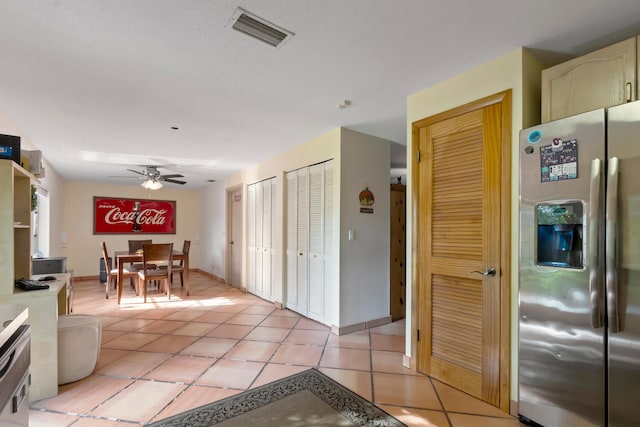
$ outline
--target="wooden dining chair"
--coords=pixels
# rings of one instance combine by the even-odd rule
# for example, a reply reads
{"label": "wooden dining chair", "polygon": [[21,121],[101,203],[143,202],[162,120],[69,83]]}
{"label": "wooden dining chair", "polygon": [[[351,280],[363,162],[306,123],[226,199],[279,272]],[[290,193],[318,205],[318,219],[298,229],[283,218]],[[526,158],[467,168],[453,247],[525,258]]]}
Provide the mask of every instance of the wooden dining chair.
{"label": "wooden dining chair", "polygon": [[[138,270],[138,295],[142,291],[144,301],[146,304],[147,292],[147,282],[152,281],[163,281],[165,285],[165,290],[170,300],[170,280],[173,262],[173,243],[167,243],[165,244],[143,244],[143,265],[142,269]],[[159,269],[155,268],[158,263],[167,264],[167,268]],[[154,268],[150,267],[152,264]]]}
{"label": "wooden dining chair", "polygon": [[130,253],[133,253],[139,250],[142,250],[144,244],[148,244],[152,243],[152,239],[144,239],[142,240],[128,240],[128,249]]}
{"label": "wooden dining chair", "polygon": [[[117,286],[117,280],[118,268],[112,268],[112,263],[108,255],[107,247],[106,246],[106,242],[103,241],[101,245],[101,249],[107,275],[107,280],[105,286],[105,296],[107,300],[109,297],[109,288],[112,283],[114,288]],[[132,278],[138,276],[138,270],[134,267],[125,265],[123,268],[123,278],[128,277]]]}
{"label": "wooden dining chair", "polygon": [[[181,287],[184,287],[184,259],[181,259],[179,263],[175,263],[172,265],[172,269],[170,277],[170,283],[173,284],[173,273],[180,273],[180,279]],[[191,240],[184,240],[183,247],[182,251],[186,259],[189,253]],[[158,268],[166,268],[166,265],[158,265]]]}
{"label": "wooden dining chair", "polygon": [[[129,253],[134,253],[138,251],[142,251],[144,243],[145,244],[149,244],[153,243],[151,239],[145,239],[141,240],[128,240],[128,247]],[[142,263],[133,264],[135,267],[139,269],[142,268]]]}
{"label": "wooden dining chair", "polygon": [[[143,251],[143,244],[152,244],[152,239],[140,239],[138,240],[128,240],[128,249],[129,253],[134,253],[138,251]],[[142,263],[130,263],[131,267],[135,268],[140,271],[143,267]],[[157,268],[157,264],[156,266],[151,264],[147,266],[152,269]],[[131,283],[132,287],[134,286],[133,280]]]}

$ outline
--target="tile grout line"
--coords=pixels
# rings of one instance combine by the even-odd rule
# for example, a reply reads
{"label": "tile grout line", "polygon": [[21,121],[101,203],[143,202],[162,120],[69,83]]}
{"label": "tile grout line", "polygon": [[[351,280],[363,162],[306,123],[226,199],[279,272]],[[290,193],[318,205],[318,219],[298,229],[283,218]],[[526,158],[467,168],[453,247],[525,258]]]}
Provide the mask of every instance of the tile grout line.
{"label": "tile grout line", "polygon": [[426,375],[432,388],[433,389],[435,394],[442,409],[442,411],[450,427],[453,427],[453,424],[446,409],[442,400],[433,382],[432,376]]}

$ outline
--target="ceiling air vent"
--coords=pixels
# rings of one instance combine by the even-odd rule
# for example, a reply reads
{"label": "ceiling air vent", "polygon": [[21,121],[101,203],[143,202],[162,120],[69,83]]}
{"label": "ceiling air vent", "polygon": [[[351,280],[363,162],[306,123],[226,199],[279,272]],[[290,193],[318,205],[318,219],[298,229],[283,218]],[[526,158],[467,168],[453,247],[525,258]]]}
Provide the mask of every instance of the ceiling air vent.
{"label": "ceiling air vent", "polygon": [[241,8],[238,8],[231,19],[231,24],[232,28],[256,39],[266,43],[274,47],[279,47],[295,34],[269,22]]}

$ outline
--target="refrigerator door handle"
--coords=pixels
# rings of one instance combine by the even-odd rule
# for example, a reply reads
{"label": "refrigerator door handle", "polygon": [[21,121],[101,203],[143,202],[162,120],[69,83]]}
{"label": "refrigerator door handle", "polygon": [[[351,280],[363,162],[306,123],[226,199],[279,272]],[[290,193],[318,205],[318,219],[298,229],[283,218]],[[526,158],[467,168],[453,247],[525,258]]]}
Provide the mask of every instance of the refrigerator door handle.
{"label": "refrigerator door handle", "polygon": [[588,265],[590,266],[589,279],[589,290],[591,321],[592,328],[598,328],[603,326],[603,319],[601,311],[601,262],[599,259],[599,241],[601,197],[602,175],[602,160],[597,158],[592,160],[591,169],[590,192],[589,224],[588,237],[589,241],[588,258]]}
{"label": "refrigerator door handle", "polygon": [[619,332],[619,323],[617,294],[618,294],[617,272],[616,243],[618,231],[618,215],[617,211],[618,197],[619,158],[615,157],[611,157],[608,162],[607,196],[606,197],[606,240],[605,244],[606,256],[606,287],[607,303],[608,323],[609,331],[613,333]]}

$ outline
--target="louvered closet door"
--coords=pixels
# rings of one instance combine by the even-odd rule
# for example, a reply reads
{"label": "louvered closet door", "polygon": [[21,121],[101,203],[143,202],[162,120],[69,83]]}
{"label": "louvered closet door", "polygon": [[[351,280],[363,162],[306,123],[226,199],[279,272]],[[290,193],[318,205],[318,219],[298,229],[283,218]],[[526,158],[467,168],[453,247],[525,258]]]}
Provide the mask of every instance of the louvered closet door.
{"label": "louvered closet door", "polygon": [[303,315],[322,322],[330,318],[328,299],[327,283],[333,275],[332,234],[334,229],[333,200],[333,162],[329,161],[288,173],[286,177],[287,181],[287,307]]}
{"label": "louvered closet door", "polygon": [[297,263],[298,254],[297,249],[298,211],[298,186],[297,171],[286,173],[287,197],[287,204],[286,217],[287,221],[286,254],[286,305],[290,310],[298,311]]}
{"label": "louvered closet door", "polygon": [[255,273],[255,287],[254,294],[261,296],[262,289],[262,283],[263,275],[262,277],[263,261],[263,203],[264,196],[263,187],[263,182],[255,183],[256,191],[256,199],[255,203],[256,217],[255,221],[256,225],[255,240],[256,240]]}
{"label": "louvered closet door", "polygon": [[309,234],[309,205],[308,170],[306,167],[297,171],[298,178],[297,195],[297,240],[296,244],[297,254],[296,270],[297,276],[297,292],[298,294],[297,301],[298,313],[308,316],[308,300],[309,296],[308,289],[308,256]]}
{"label": "louvered closet door", "polygon": [[308,317],[317,320],[322,320],[324,316],[324,301],[325,297],[324,286],[324,223],[323,219],[324,213],[324,164],[320,164],[309,167],[309,253],[308,257],[309,279],[309,304]]}
{"label": "louvered closet door", "polygon": [[263,198],[262,209],[262,251],[261,255],[262,261],[262,272],[261,287],[258,288],[258,295],[267,300],[271,300],[272,272],[272,252],[273,248],[272,239],[272,224],[273,210],[275,194],[274,193],[275,185],[274,178],[261,182]]}
{"label": "louvered closet door", "polygon": [[334,177],[333,164],[332,160],[325,163],[324,174],[324,192],[323,196],[324,202],[323,210],[324,214],[323,218],[324,230],[323,228],[324,251],[323,260],[324,258],[324,294],[323,321],[324,323],[333,318],[330,311],[332,307],[330,300],[331,294],[334,263],[333,252],[333,245],[334,215],[333,211],[334,205],[334,188],[333,181]]}
{"label": "louvered closet door", "polygon": [[248,231],[248,276],[247,289],[251,294],[256,292],[256,244],[256,184],[252,184],[248,186]]}

